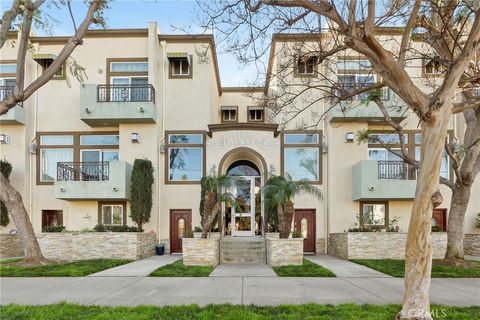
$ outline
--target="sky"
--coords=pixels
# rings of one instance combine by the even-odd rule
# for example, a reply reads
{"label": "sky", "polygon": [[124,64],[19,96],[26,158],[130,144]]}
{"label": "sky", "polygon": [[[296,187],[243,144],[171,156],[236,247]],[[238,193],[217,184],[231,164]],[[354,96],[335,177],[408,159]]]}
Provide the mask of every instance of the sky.
{"label": "sky", "polygon": [[[185,33],[184,29],[189,33],[199,33],[203,30],[194,24],[194,10],[196,4],[194,0],[141,0],[137,1],[115,0],[110,3],[110,8],[106,12],[107,28],[117,29],[120,28],[147,28],[149,21],[156,21],[160,28],[160,33],[165,34],[180,34]],[[242,86],[251,85],[254,80],[256,80],[257,70],[254,65],[249,65],[245,66],[241,64],[230,54],[223,52],[221,47],[217,47],[218,61],[222,86]],[[73,34],[73,26],[67,8],[62,6],[60,10],[54,7],[45,10],[48,14],[55,18],[59,22],[51,26],[52,35],[59,36]],[[82,21],[86,11],[86,7],[82,0],[72,0],[72,7],[74,15],[78,24]],[[0,9],[2,12],[11,6],[11,1],[0,0]],[[38,29],[34,32],[38,35],[46,35],[42,30]]]}

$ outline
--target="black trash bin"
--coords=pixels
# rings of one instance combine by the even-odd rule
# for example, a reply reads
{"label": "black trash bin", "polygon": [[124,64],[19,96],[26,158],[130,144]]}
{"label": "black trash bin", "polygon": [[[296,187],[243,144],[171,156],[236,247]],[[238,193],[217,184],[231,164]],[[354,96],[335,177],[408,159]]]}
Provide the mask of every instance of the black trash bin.
{"label": "black trash bin", "polygon": [[159,256],[164,255],[164,251],[165,247],[164,244],[157,244],[156,247],[156,255]]}

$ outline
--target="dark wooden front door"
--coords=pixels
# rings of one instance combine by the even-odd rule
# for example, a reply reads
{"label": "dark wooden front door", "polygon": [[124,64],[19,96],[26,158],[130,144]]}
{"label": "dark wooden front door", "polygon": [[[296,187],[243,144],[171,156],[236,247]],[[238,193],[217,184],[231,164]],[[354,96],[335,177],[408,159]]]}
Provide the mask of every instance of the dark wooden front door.
{"label": "dark wooden front door", "polygon": [[42,228],[44,228],[48,226],[63,226],[63,210],[42,210]]}
{"label": "dark wooden front door", "polygon": [[191,209],[170,209],[170,239],[171,253],[182,253],[182,238],[186,236],[187,232],[191,231],[191,222],[192,216]]}
{"label": "dark wooden front door", "polygon": [[316,251],[315,240],[316,242],[316,228],[315,209],[296,209],[294,219],[294,230],[300,232],[304,238],[304,252],[309,253],[315,253]]}
{"label": "dark wooden front door", "polygon": [[439,228],[440,230],[438,231],[447,231],[446,211],[447,209],[442,208],[440,209],[433,209],[432,218],[432,226],[435,226]]}

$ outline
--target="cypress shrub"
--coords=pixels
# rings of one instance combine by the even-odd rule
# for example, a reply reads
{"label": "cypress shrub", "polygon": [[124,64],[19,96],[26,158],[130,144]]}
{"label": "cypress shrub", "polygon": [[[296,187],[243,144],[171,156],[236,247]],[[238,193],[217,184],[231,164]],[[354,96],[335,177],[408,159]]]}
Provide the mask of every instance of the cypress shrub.
{"label": "cypress shrub", "polygon": [[134,222],[138,225],[139,229],[142,229],[144,223],[148,222],[150,218],[152,205],[152,196],[153,190],[152,188],[154,180],[153,174],[154,170],[151,161],[144,159],[136,159],[134,162],[131,178],[131,209],[130,216]]}
{"label": "cypress shrub", "polygon": [[[4,227],[8,225],[10,220],[9,219],[8,210],[6,206],[3,202],[4,201],[0,201],[0,226]],[[12,171],[12,166],[8,161],[4,160],[0,160],[0,171],[8,181],[10,176],[10,175]]]}

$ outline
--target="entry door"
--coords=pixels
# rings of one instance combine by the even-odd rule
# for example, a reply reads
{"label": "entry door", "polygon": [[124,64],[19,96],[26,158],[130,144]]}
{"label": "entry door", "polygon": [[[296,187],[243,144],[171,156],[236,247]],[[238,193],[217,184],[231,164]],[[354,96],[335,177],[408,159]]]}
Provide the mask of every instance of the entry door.
{"label": "entry door", "polygon": [[294,217],[294,230],[300,232],[304,240],[304,253],[315,253],[316,249],[315,243],[316,235],[316,230],[315,209],[296,209]]}
{"label": "entry door", "polygon": [[448,209],[444,209],[440,208],[442,209],[433,209],[432,218],[432,226],[434,226],[438,227],[440,231],[447,231],[446,211]]}
{"label": "entry door", "polygon": [[182,238],[186,237],[187,232],[191,230],[191,222],[192,216],[191,209],[171,209],[170,212],[170,253],[182,253]]}
{"label": "entry door", "polygon": [[233,195],[238,203],[232,207],[231,223],[233,236],[254,236],[255,228],[255,193],[255,177],[241,177],[243,178],[235,188],[234,186]]}

